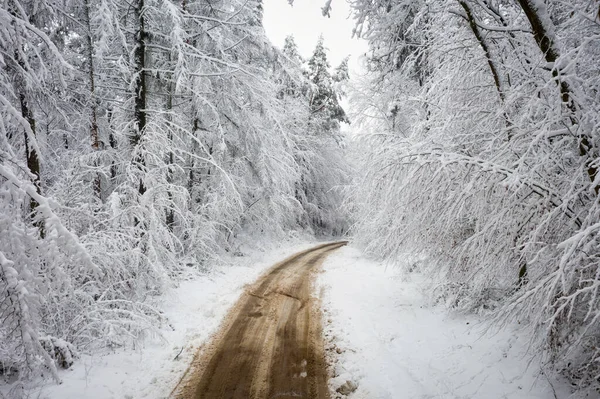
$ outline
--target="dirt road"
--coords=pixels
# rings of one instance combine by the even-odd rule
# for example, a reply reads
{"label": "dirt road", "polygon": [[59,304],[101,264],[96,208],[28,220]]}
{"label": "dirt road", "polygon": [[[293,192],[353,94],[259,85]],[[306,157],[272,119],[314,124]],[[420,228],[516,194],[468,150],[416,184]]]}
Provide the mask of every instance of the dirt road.
{"label": "dirt road", "polygon": [[174,397],[186,399],[234,399],[293,398],[324,399],[329,397],[318,306],[311,296],[311,273],[324,259],[331,252],[347,243],[339,242],[319,246],[296,254],[276,265],[245,292],[229,314],[221,330],[207,347],[201,349]]}

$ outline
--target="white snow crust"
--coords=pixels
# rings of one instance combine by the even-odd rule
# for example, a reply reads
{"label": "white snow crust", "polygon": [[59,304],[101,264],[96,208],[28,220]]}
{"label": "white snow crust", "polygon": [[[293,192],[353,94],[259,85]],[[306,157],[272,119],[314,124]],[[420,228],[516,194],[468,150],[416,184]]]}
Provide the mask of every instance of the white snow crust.
{"label": "white snow crust", "polygon": [[[329,382],[335,397],[343,397],[334,391],[349,380],[359,387],[345,399],[423,399],[427,398],[528,399],[565,398],[570,395],[566,384],[545,376],[535,356],[527,351],[528,338],[516,328],[493,330],[478,317],[452,314],[442,307],[431,305],[422,288],[426,285],[418,273],[407,273],[368,259],[356,248],[344,247],[327,258],[317,279],[316,293],[321,296],[324,315],[326,346],[334,377]],[[167,398],[176,386],[199,347],[211,337],[246,285],[253,282],[268,268],[289,255],[316,244],[296,241],[275,249],[244,249],[250,255],[234,257],[212,267],[208,273],[183,282],[158,300],[158,306],[171,323],[162,336],[140,344],[138,348],[103,354],[82,356],[71,369],[59,371],[62,384],[57,385],[50,381],[26,389],[27,396],[42,399],[110,399]],[[5,385],[0,390],[0,396],[11,398],[10,387]]]}
{"label": "white snow crust", "polygon": [[334,377],[329,382],[334,391],[348,380],[358,384],[358,389],[346,397],[353,399],[405,399],[445,398],[484,399],[566,398],[568,394],[566,386],[543,375],[538,360],[527,352],[528,338],[514,328],[493,331],[477,317],[452,314],[440,306],[431,306],[422,290],[425,285],[419,273],[409,273],[366,259],[358,249],[346,246],[328,257],[316,285],[322,296],[328,354],[333,364]]}

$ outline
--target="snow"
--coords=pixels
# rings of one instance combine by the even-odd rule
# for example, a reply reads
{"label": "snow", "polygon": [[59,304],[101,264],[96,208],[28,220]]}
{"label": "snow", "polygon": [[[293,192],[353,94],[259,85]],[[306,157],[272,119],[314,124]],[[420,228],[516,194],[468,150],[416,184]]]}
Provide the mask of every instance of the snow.
{"label": "snow", "polygon": [[334,377],[329,382],[334,391],[349,380],[359,387],[347,397],[351,399],[368,398],[372,399],[469,398],[487,399],[564,398],[569,395],[566,386],[556,381],[550,382],[540,371],[540,364],[527,351],[528,338],[514,328],[491,332],[485,330],[486,325],[475,316],[453,315],[442,307],[430,305],[422,290],[425,285],[420,274],[402,272],[399,268],[387,267],[367,259],[356,248],[344,247],[327,258],[316,283],[322,297],[328,354],[333,365]]}
{"label": "snow", "polygon": [[[419,273],[409,273],[366,259],[357,248],[344,247],[328,256],[316,282],[323,304],[326,344],[335,375],[329,382],[334,391],[348,381],[359,386],[347,399],[404,399],[438,398],[519,399],[567,398],[569,389],[557,381],[552,382],[541,373],[539,365],[527,352],[527,338],[513,329],[484,333],[484,324],[475,316],[452,315],[441,307],[430,305],[422,290],[425,285]],[[134,350],[120,350],[104,355],[86,355],[77,360],[72,368],[59,372],[63,382],[60,386],[49,381],[27,390],[26,396],[44,399],[62,398],[111,399],[164,398],[169,396],[186,370],[198,348],[210,338],[246,285],[254,281],[268,268],[284,258],[316,244],[296,241],[275,249],[267,250],[255,248],[246,256],[233,257],[213,267],[211,272],[182,283],[160,299],[160,308],[168,318],[171,328],[163,336],[144,343]],[[0,389],[0,397],[18,397],[5,386]]]}
{"label": "snow", "polygon": [[13,397],[25,396],[46,399],[60,398],[65,399],[112,399],[167,398],[186,370],[198,348],[209,339],[219,326],[227,312],[239,297],[244,287],[258,278],[266,269],[288,256],[315,245],[295,238],[295,242],[281,244],[277,249],[243,248],[250,255],[233,257],[222,263],[214,266],[209,273],[184,282],[159,299],[159,307],[168,318],[170,327],[162,336],[141,344],[134,350],[120,350],[104,355],[86,355],[77,360],[71,369],[59,372],[63,384],[57,385],[49,381],[35,387],[29,387],[25,394],[8,393],[8,386],[0,387],[0,396]]}

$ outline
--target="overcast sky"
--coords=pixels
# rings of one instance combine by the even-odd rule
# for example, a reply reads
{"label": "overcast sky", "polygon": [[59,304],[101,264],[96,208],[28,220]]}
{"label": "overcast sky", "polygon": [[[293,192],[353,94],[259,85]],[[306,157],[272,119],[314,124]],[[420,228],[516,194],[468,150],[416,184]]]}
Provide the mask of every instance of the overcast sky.
{"label": "overcast sky", "polygon": [[329,49],[328,58],[332,67],[336,67],[346,55],[351,55],[351,69],[357,69],[359,56],[365,53],[367,48],[366,42],[352,37],[352,30],[354,26],[354,21],[351,17],[349,7],[345,0],[332,0],[331,18],[323,17],[321,10],[326,0],[295,0],[294,5],[290,6],[287,0],[264,0],[264,27],[269,38],[277,47],[282,48],[286,36],[293,35],[301,53],[306,58],[310,57],[320,34],[324,34],[325,46]]}

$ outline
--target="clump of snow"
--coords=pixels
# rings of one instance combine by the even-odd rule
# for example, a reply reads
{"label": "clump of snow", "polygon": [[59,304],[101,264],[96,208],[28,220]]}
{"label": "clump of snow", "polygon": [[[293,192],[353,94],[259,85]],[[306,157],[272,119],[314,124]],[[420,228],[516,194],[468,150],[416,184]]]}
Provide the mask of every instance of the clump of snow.
{"label": "clump of snow", "polygon": [[72,366],[74,362],[78,357],[75,347],[70,343],[62,339],[51,336],[40,337],[40,343],[59,367],[65,369],[67,369]]}
{"label": "clump of snow", "polygon": [[285,242],[273,250],[273,243],[255,246],[253,250],[247,247],[242,250],[249,254],[242,257],[240,251],[226,260],[207,269],[205,274],[191,278],[157,299],[155,306],[162,311],[169,323],[169,328],[160,337],[140,343],[138,348],[126,350],[118,349],[110,353],[81,356],[70,369],[58,371],[63,384],[57,385],[50,381],[46,381],[36,386],[0,386],[0,397],[33,397],[41,399],[59,398],[64,399],[129,399],[144,398],[148,399],[169,397],[186,370],[198,348],[210,338],[220,325],[228,311],[238,298],[246,285],[253,282],[268,268],[288,256],[315,245],[304,241],[299,237],[292,242]]}
{"label": "clump of snow", "polygon": [[[351,247],[344,247],[327,257],[317,283],[322,296],[327,352],[333,375],[329,383],[334,398],[368,399],[429,398],[471,398],[486,399],[563,398],[568,396],[566,385],[543,376],[539,363],[527,351],[528,339],[514,329],[505,329],[491,334],[479,318],[449,314],[443,307],[431,306],[422,291],[423,281],[418,273],[405,273],[364,258],[360,251]],[[347,389],[349,385],[356,390]]]}

